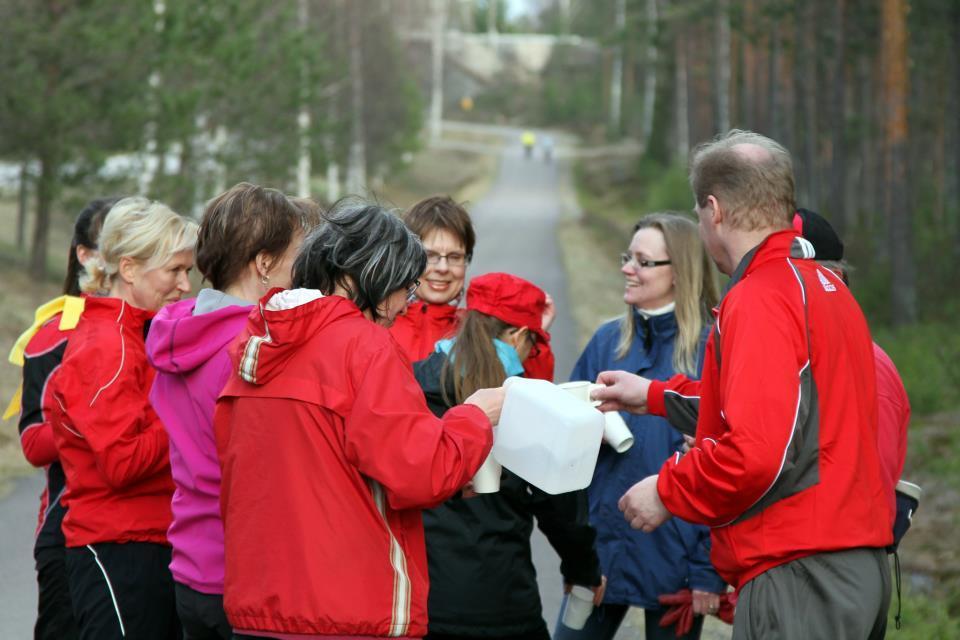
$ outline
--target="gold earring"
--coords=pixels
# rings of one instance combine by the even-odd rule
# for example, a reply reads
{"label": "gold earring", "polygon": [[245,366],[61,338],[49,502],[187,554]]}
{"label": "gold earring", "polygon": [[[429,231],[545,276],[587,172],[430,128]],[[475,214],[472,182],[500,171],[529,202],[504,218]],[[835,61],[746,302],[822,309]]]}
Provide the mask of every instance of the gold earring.
{"label": "gold earring", "polygon": [[262,284],[267,285],[269,284],[269,276],[265,275],[261,275],[261,276],[260,280]]}

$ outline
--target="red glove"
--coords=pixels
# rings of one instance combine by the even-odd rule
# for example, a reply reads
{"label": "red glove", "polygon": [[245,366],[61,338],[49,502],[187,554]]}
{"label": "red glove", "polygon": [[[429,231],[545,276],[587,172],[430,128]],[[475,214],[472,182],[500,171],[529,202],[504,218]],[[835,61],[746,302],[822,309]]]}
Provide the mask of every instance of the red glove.
{"label": "red glove", "polygon": [[[692,592],[688,589],[682,589],[676,593],[662,595],[657,598],[662,606],[669,607],[660,620],[659,626],[666,628],[675,625],[675,637],[682,637],[691,631],[694,617],[692,602]],[[734,612],[736,604],[736,593],[727,593],[720,595],[719,610],[714,614],[723,621],[729,624],[733,623]]]}

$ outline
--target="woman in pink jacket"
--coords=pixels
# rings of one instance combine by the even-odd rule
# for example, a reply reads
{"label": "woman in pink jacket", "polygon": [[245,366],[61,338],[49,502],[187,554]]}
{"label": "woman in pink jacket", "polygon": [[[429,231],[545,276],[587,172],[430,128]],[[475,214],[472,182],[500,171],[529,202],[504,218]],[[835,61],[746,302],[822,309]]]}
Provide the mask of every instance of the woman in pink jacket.
{"label": "woman in pink jacket", "polygon": [[231,638],[231,629],[223,612],[224,534],[220,513],[220,471],[211,423],[215,402],[231,371],[227,348],[244,327],[251,306],[272,287],[290,287],[292,261],[307,230],[319,223],[319,208],[308,201],[293,201],[280,192],[241,182],[211,201],[202,219],[196,250],[196,267],[213,288],[202,289],[197,298],[166,306],[153,320],[147,342],[148,357],[158,372],[149,398],[169,433],[172,476],[176,487],[172,503],[173,521],[167,535],[173,548],[170,568],[175,581],[177,609],[187,640]]}

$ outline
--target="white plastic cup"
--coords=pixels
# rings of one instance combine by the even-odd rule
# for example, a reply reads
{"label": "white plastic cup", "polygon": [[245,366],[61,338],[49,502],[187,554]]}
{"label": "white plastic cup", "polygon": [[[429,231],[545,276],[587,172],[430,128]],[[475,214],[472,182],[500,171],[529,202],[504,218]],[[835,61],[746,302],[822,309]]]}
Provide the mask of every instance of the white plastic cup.
{"label": "white plastic cup", "polygon": [[574,630],[579,630],[583,629],[594,608],[594,592],[588,588],[581,586],[573,586],[571,591],[566,599],[562,619],[562,624],[567,627]]}
{"label": "white plastic cup", "polygon": [[604,386],[591,383],[587,381],[572,381],[559,384],[558,386],[568,392],[594,407],[601,405],[600,401],[591,399],[591,394],[594,389],[601,388]]}
{"label": "white plastic cup", "polygon": [[502,470],[502,466],[495,459],[491,453],[478,470],[472,479],[473,487],[473,491],[478,494],[495,493],[499,491]]}
{"label": "white plastic cup", "polygon": [[604,441],[618,453],[623,453],[630,449],[634,443],[634,436],[620,414],[616,411],[604,412]]}

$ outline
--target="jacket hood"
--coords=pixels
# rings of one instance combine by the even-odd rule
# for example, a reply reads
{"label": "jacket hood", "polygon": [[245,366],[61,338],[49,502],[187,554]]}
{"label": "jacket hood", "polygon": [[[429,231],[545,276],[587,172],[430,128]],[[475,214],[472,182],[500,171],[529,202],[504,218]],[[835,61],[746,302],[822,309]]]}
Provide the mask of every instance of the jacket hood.
{"label": "jacket hood", "polygon": [[176,374],[184,374],[195,370],[229,345],[241,333],[253,306],[230,305],[205,314],[193,315],[197,299],[188,299],[164,307],[152,321],[146,344],[147,354],[152,365],[161,372]]}
{"label": "jacket hood", "polygon": [[354,302],[340,296],[324,296],[320,291],[311,289],[298,289],[288,290],[274,289],[261,299],[257,310],[250,315],[247,327],[248,337],[235,354],[240,375],[247,382],[260,385],[267,383],[283,371],[287,363],[313,335],[341,318],[349,316],[363,316]]}

